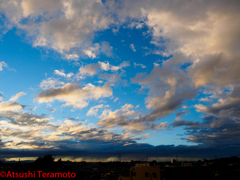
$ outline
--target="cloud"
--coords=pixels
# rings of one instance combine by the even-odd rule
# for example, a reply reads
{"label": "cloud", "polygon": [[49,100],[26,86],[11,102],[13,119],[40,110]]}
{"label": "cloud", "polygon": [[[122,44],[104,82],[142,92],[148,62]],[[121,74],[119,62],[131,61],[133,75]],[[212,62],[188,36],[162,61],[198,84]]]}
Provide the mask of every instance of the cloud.
{"label": "cloud", "polygon": [[239,115],[240,105],[239,107],[240,99],[240,87],[239,85],[235,85],[237,86],[234,86],[232,91],[223,93],[218,99],[216,103],[214,103],[210,106],[202,105],[204,104],[199,104],[195,105],[195,107],[198,112],[202,112],[209,115],[215,115],[219,117],[232,117],[240,120],[239,117],[240,113]]}
{"label": "cloud", "polygon": [[139,112],[132,110],[133,106],[132,104],[125,104],[118,110],[112,111],[108,109],[103,110],[102,114],[98,117],[102,119],[97,123],[97,125],[102,126],[106,128],[116,127],[118,126],[132,130],[138,129],[140,130],[145,129],[142,124],[138,124],[136,120],[134,124],[134,122],[133,120],[129,120],[128,122],[129,117],[137,116],[139,113]]}
{"label": "cloud", "polygon": [[146,115],[142,117],[140,112],[132,110],[133,106],[132,104],[125,104],[119,109],[114,111],[108,110],[110,109],[105,109],[99,117],[101,120],[96,124],[105,128],[119,127],[122,129],[127,130],[127,132],[130,132],[134,134],[139,134],[143,133],[147,130],[151,129],[152,130],[162,130],[166,128],[168,124],[169,123],[165,122],[158,124],[151,122],[151,119],[148,119],[147,115]]}
{"label": "cloud", "polygon": [[195,86],[203,86],[207,85],[222,86],[239,83],[240,81],[238,68],[240,68],[240,63],[238,63],[238,59],[240,58],[240,54],[234,54],[234,55],[230,57],[223,53],[219,53],[219,54],[204,55],[201,59],[200,61],[196,62],[191,66],[190,66],[188,70],[190,75],[192,76],[192,79],[195,84]]}
{"label": "cloud", "polygon": [[134,46],[134,44],[130,44],[130,48],[135,52],[136,52],[136,50]]}
{"label": "cloud", "polygon": [[54,73],[57,75],[64,77],[70,78],[75,74],[71,73],[65,74],[64,71],[54,70]]}
{"label": "cloud", "polygon": [[[220,151],[220,144],[225,145],[227,150],[231,150],[231,144],[235,145],[234,152],[239,149],[239,109],[240,100],[239,96],[240,40],[240,14],[239,9],[240,5],[239,1],[180,1],[182,2],[155,0],[146,1],[140,0],[113,2],[109,1],[105,2],[96,0],[84,1],[30,1],[26,0],[18,1],[13,0],[0,3],[0,10],[3,14],[3,34],[9,29],[15,28],[21,32],[25,32],[24,36],[35,47],[41,47],[54,50],[60,53],[65,59],[74,60],[81,58],[97,58],[102,53],[112,57],[112,48],[108,42],[93,42],[96,33],[107,29],[117,23],[119,27],[130,20],[135,20],[127,26],[139,28],[146,26],[151,37],[151,45],[155,48],[149,52],[169,58],[160,64],[154,62],[154,69],[149,73],[139,73],[130,81],[141,86],[139,91],[147,94],[145,101],[148,111],[145,115],[131,109],[134,107],[128,104],[114,111],[107,109],[103,111],[98,124],[105,128],[120,127],[131,131],[138,130],[142,132],[151,129],[163,129],[167,127],[167,122],[158,122],[161,118],[174,112],[184,104],[187,100],[191,100],[204,90],[207,99],[195,105],[197,112],[213,116],[204,117],[203,122],[186,121],[181,119],[182,112],[177,113],[176,120],[169,126],[176,127],[184,126],[189,136],[187,140],[191,142],[214,145],[207,148],[198,146],[197,153]],[[55,100],[64,102],[66,106],[81,108],[86,107],[89,101],[112,96],[112,90],[110,86],[121,80],[121,74],[103,73],[99,77],[109,82],[102,86],[96,86],[89,84],[82,88],[76,83],[64,83],[52,78],[42,81],[40,85],[43,89],[35,98],[40,102],[51,102]],[[105,141],[111,142],[111,135],[102,129],[100,130],[87,127],[83,128],[81,124],[73,124],[68,121],[58,131],[41,137],[50,140],[61,141],[60,136],[66,135],[67,140],[76,137],[80,140],[84,136],[92,140],[98,140],[103,135]],[[109,71],[116,72],[130,65],[127,61],[117,66],[104,62],[100,62],[80,67],[77,77],[95,76],[100,71]],[[5,102],[0,102],[1,112],[7,118],[22,116],[17,111],[24,110],[23,106],[17,103]],[[168,150],[165,155],[179,150],[184,153],[192,152],[196,147],[184,147],[162,146],[154,147],[143,144],[144,148],[149,148],[151,152],[158,152],[164,148]],[[1,127],[1,132],[16,134],[28,137],[32,135],[39,139],[37,133],[10,131]],[[62,141],[58,143],[54,142],[49,143],[46,147],[51,148],[55,145],[60,148],[66,148],[68,144]],[[25,145],[40,148],[37,142],[20,142]],[[124,142],[126,148],[140,147],[132,142]],[[66,77],[69,75],[56,69],[55,74]],[[0,71],[7,66],[3,60],[0,64]],[[37,119],[33,116],[24,114],[23,117]],[[11,147],[11,142],[7,142],[5,147]],[[134,43],[129,46],[135,51]],[[139,65],[143,68],[143,65],[134,63],[135,67]],[[16,147],[18,143],[14,142],[12,146]],[[91,113],[97,113],[93,108]],[[16,125],[17,120],[12,120]],[[74,147],[79,147],[76,142]],[[98,135],[94,138],[94,132]],[[209,104],[210,99],[213,103]]]}
{"label": "cloud", "polygon": [[88,116],[92,115],[97,116],[98,111],[100,108],[104,108],[109,107],[109,105],[105,105],[101,104],[100,105],[94,106],[90,108],[86,115]]}
{"label": "cloud", "polygon": [[189,111],[187,110],[183,110],[185,111],[178,112],[177,111],[175,120],[180,120],[182,115],[189,113]]}
{"label": "cloud", "polygon": [[[70,148],[66,148],[66,146],[62,146],[57,149],[52,148],[38,149],[33,150],[31,149],[19,150],[18,148],[14,149],[7,149],[3,148],[0,150],[1,154],[0,158],[24,157],[34,157],[34,161],[38,156],[43,156],[47,154],[56,154],[58,158],[71,157],[71,160],[80,160],[78,159],[89,161],[101,161],[118,160],[119,153],[123,154],[122,155],[122,160],[126,161],[135,160],[139,160],[139,159],[144,161],[147,156],[149,160],[166,161],[170,161],[177,153],[179,159],[199,160],[213,158],[216,154],[220,157],[228,157],[233,155],[239,156],[239,145],[217,146],[191,146],[181,145],[177,146],[171,145],[165,145],[153,146],[145,143],[138,143],[126,142],[127,146],[123,146],[122,144],[112,143],[112,144],[101,142],[102,144],[97,143],[96,146],[92,142],[94,148],[83,149],[77,148],[70,146]],[[38,145],[40,148],[44,143],[29,142],[25,144]],[[87,144],[82,141],[82,145],[84,146]],[[61,144],[66,145],[64,142]],[[19,142],[20,144],[25,142]],[[75,143],[71,145],[76,145]],[[158,153],[161,152],[161,155]]]}
{"label": "cloud", "polygon": [[[60,149],[65,150],[70,148],[71,149],[85,150],[86,149],[104,149],[111,146],[113,147],[120,146],[127,143],[134,143],[135,139],[126,133],[118,134],[114,132],[108,131],[104,129],[89,126],[85,126],[80,122],[74,122],[70,120],[66,120],[62,123],[53,123],[49,121],[53,118],[47,118],[43,115],[40,116],[29,113],[20,113],[12,112],[8,111],[8,112],[1,113],[0,129],[2,137],[1,149],[7,149],[5,148],[16,149],[23,149],[28,150],[33,149],[37,150],[56,149]],[[6,139],[11,138],[11,141]],[[5,120],[10,120],[9,122]]]}
{"label": "cloud", "polygon": [[117,71],[122,69],[122,68],[130,66],[130,63],[125,61],[124,61],[118,66],[110,65],[108,61],[107,63],[101,62],[99,60],[98,64],[99,64],[101,69],[106,71],[110,70],[113,71]]}
{"label": "cloud", "polygon": [[142,68],[148,68],[146,66],[142,64],[138,64],[134,62],[134,67],[137,68],[135,67],[140,66]]}
{"label": "cloud", "polygon": [[36,97],[39,103],[47,102],[51,102],[55,100],[62,101],[60,102],[65,102],[64,106],[72,106],[76,108],[82,108],[88,106],[88,101],[93,99],[97,100],[102,97],[108,97],[112,96],[112,90],[109,84],[107,83],[102,86],[95,86],[89,83],[85,87],[81,88],[78,83],[68,83],[64,85],[64,86],[56,88],[52,87],[46,90],[40,92]]}
{"label": "cloud", "polygon": [[172,124],[171,122],[171,126],[175,127],[184,126],[192,126],[189,128],[196,126],[200,125],[199,124],[199,122],[188,121],[182,120],[175,120]]}
{"label": "cloud", "polygon": [[192,124],[191,126],[189,122],[188,123],[191,127],[187,127],[188,131],[188,137],[186,138],[188,141],[197,143],[213,145],[231,145],[236,144],[236,145],[240,143],[239,132],[240,134],[240,123],[228,117],[223,117],[219,118],[214,116],[205,116],[202,123],[197,122]]}
{"label": "cloud", "polygon": [[160,64],[155,62],[153,63],[155,67],[161,66],[160,65]]}
{"label": "cloud", "polygon": [[[182,4],[171,1],[166,2],[162,1],[152,0],[148,2],[142,1],[132,1],[130,2],[124,1],[124,7],[122,11],[118,11],[119,18],[120,18],[124,21],[129,18],[142,20],[143,16],[145,18],[144,23],[148,26],[152,33],[153,37],[152,43],[159,46],[159,50],[162,54],[164,53],[171,54],[177,51],[179,51],[187,55],[193,54],[201,56],[201,53],[206,54],[212,54],[221,52],[232,53],[237,52],[237,48],[235,48],[240,46],[238,37],[239,31],[239,26],[234,25],[240,21],[234,17],[239,16],[238,8],[240,3],[232,1],[230,6],[227,1],[221,1],[221,3],[214,1],[209,2],[203,1],[199,3],[195,2],[184,1],[180,3]],[[160,48],[165,46],[166,48],[160,50]],[[224,8],[228,4],[228,9]],[[219,30],[224,28],[224,31]],[[224,36],[224,38],[220,37]]]}
{"label": "cloud", "polygon": [[145,115],[141,117],[139,121],[147,122],[151,123],[173,112],[177,109],[187,100],[193,98],[196,94],[196,90],[194,86],[188,77],[187,73],[179,69],[176,69],[173,65],[173,67],[166,63],[165,62],[161,68],[156,67],[147,75],[144,73],[138,73],[135,78],[130,79],[134,83],[141,85],[140,91],[148,90],[148,96],[145,100],[146,106],[148,109],[152,109],[152,111]]}
{"label": "cloud", "polygon": [[[0,113],[0,118],[2,119],[6,119],[10,120],[10,124],[6,124],[6,120],[5,123],[5,125],[11,126],[12,125],[19,125],[20,127],[23,126],[38,126],[47,125],[49,120],[52,118],[47,118],[43,115],[41,116],[35,115],[31,113],[22,112],[22,113],[11,111],[11,109],[7,110],[9,111],[4,111]],[[2,125],[4,125],[4,122],[2,122]]]}
{"label": "cloud", "polygon": [[16,111],[23,110],[25,106],[18,103],[12,102],[0,102],[0,114],[1,112],[10,111]]}
{"label": "cloud", "polygon": [[[98,31],[107,29],[113,21],[111,17],[108,14],[107,8],[101,1],[95,0],[76,2],[78,1],[52,1],[50,4],[47,0],[33,2],[28,0],[16,1],[13,0],[5,3],[1,3],[0,9],[4,16],[4,21],[6,25],[4,28],[4,32],[14,27],[26,33],[27,40],[31,42],[34,47],[43,47],[48,49],[52,49],[62,54],[63,58],[76,60],[80,57],[86,56],[94,59],[97,55],[96,51],[104,53],[108,56],[111,55],[108,44],[104,43],[102,44],[102,48],[98,48],[98,43],[92,44],[95,32]],[[36,21],[37,18],[40,21]]]}
{"label": "cloud", "polygon": [[52,78],[47,78],[49,79],[44,80],[40,83],[40,87],[43,89],[48,89],[52,87],[53,88],[58,87],[56,86],[64,85],[64,82],[61,82],[56,79]]}
{"label": "cloud", "polygon": [[97,43],[93,44],[93,46],[85,50],[83,50],[83,51],[88,57],[93,59],[96,58],[97,58],[97,56],[101,53],[105,54],[106,56],[111,57],[112,55],[112,48],[109,44],[109,42],[103,41],[102,40],[101,44]]}
{"label": "cloud", "polygon": [[83,77],[89,75],[87,76],[92,76],[96,74],[97,74],[100,69],[104,71],[110,71],[108,70],[115,71],[122,70],[122,68],[130,66],[129,62],[123,61],[120,65],[116,66],[109,64],[109,62],[102,62],[98,61],[98,63],[94,64],[90,64],[83,66],[79,68],[79,73],[75,76],[79,77],[79,76],[83,78]]}
{"label": "cloud", "polygon": [[1,62],[0,63],[0,71],[4,70],[3,69],[3,67],[8,67],[8,65],[3,61]]}
{"label": "cloud", "polygon": [[122,80],[121,78],[123,75],[122,73],[118,74],[114,74],[104,73],[105,74],[100,74],[99,77],[100,79],[104,79],[107,80],[110,85],[113,86],[117,83],[123,82],[121,83],[124,85],[128,84],[127,83],[127,82],[126,80]]}
{"label": "cloud", "polygon": [[86,75],[92,76],[96,74],[97,73],[97,69],[100,67],[99,64],[88,64],[88,65],[80,67],[79,70],[79,74],[83,76]]}
{"label": "cloud", "polygon": [[26,95],[26,93],[22,92],[17,93],[14,97],[13,95],[9,100],[10,101],[15,101],[20,97],[24,95]]}
{"label": "cloud", "polygon": [[3,97],[3,95],[0,91],[0,101],[2,101]]}

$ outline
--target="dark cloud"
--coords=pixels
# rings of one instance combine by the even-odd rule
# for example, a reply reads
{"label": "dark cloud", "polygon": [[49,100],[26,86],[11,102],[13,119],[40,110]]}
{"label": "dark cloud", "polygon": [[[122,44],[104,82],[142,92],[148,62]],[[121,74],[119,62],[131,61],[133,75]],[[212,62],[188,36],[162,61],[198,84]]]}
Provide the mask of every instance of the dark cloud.
{"label": "dark cloud", "polygon": [[193,127],[194,126],[198,126],[199,124],[199,122],[188,121],[182,120],[175,120],[172,124],[171,122],[171,126],[175,127],[184,126],[189,126]]}
{"label": "dark cloud", "polygon": [[114,156],[117,160],[120,152],[123,160],[145,160],[146,156],[149,159],[154,159],[161,160],[164,156],[164,160],[169,160],[177,155],[178,155],[179,159],[182,158],[197,158],[201,159],[206,158],[214,158],[216,154],[219,157],[225,157],[235,155],[240,156],[239,150],[240,146],[239,144],[230,145],[226,146],[189,146],[179,145],[181,146],[167,145],[154,146],[147,144],[134,144],[126,146],[110,145],[94,149],[74,149],[70,147],[67,149],[55,149],[35,150],[30,150],[24,149],[26,150],[0,149],[0,158],[27,157],[37,157],[42,156],[48,154],[56,155],[56,157],[72,157],[73,159],[78,158],[82,158],[86,160],[106,160],[110,158],[114,158]]}
{"label": "dark cloud", "polygon": [[[204,144],[209,144],[214,145],[212,144],[220,145],[224,145],[239,144],[240,142],[240,123],[237,121],[228,117],[222,118],[217,117],[213,116],[205,116],[202,123],[196,122],[195,124],[187,126],[188,127],[184,128],[188,130],[187,134],[188,136],[186,139],[191,142],[199,143]],[[184,122],[182,125],[185,126]]]}
{"label": "dark cloud", "polygon": [[226,92],[220,95],[218,95],[219,100],[215,103],[214,103],[210,106],[205,106],[201,104],[195,105],[195,108],[196,106],[198,112],[202,112],[211,115],[215,115],[221,117],[232,117],[236,119],[239,119],[240,113],[240,87],[239,85],[235,85],[237,86],[234,86],[233,90],[229,92]]}

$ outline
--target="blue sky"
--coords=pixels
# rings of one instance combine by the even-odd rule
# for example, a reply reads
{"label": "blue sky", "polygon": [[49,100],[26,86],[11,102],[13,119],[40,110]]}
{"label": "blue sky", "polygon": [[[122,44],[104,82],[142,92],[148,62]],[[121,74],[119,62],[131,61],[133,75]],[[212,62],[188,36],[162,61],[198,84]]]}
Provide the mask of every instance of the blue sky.
{"label": "blue sky", "polygon": [[220,156],[238,155],[235,151],[239,146],[240,127],[239,122],[239,81],[239,34],[240,30],[239,21],[236,17],[240,16],[238,11],[239,3],[235,1],[203,1],[199,2],[151,1],[147,3],[143,1],[77,1],[15,1],[0,2],[1,21],[0,32],[0,118],[2,158],[14,158],[4,153],[11,150],[16,158],[32,158],[48,152],[61,157],[85,160],[94,159],[107,160],[117,157],[119,152],[123,154],[123,159],[128,160],[148,157],[153,159],[170,158],[176,156],[187,158],[208,158],[215,157],[216,153]]}

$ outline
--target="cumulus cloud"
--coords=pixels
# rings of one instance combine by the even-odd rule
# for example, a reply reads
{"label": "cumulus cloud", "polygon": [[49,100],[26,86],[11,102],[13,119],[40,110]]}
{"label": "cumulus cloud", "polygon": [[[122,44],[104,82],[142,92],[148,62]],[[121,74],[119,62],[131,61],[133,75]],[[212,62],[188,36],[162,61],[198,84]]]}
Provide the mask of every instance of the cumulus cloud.
{"label": "cumulus cloud", "polygon": [[14,97],[13,95],[9,100],[10,101],[15,101],[20,97],[24,95],[26,95],[26,93],[22,92],[17,93]]}
{"label": "cumulus cloud", "polygon": [[102,42],[100,43],[102,44],[97,43],[93,44],[93,46],[85,50],[82,51],[88,56],[88,57],[93,59],[97,57],[100,53],[102,53],[109,57],[113,56],[112,55],[112,48],[109,44],[108,42],[104,41]]}
{"label": "cumulus cloud", "polygon": [[16,111],[23,110],[24,108],[24,106],[18,103],[12,102],[0,102],[0,112],[9,111]]}
{"label": "cumulus cloud", "polygon": [[[71,59],[75,60],[79,58],[79,56],[86,56],[92,58],[96,58],[96,53],[101,52],[109,56],[111,55],[111,48],[105,43],[101,44],[102,48],[98,48],[99,43],[95,44],[91,44],[93,39],[95,31],[107,29],[113,21],[111,17],[108,14],[107,7],[102,2],[97,0],[86,1],[53,1],[49,3],[48,1],[34,1],[34,2],[27,0],[17,1],[13,0],[2,2],[0,5],[1,12],[5,15],[4,21],[7,26],[4,27],[4,32],[13,27],[16,27],[26,33],[29,41],[32,41],[33,46],[38,47],[36,46],[52,49],[62,54],[67,59]],[[26,18],[29,21],[22,23]],[[40,21],[36,21],[37,18]]]}
{"label": "cumulus cloud", "polygon": [[[128,27],[140,28],[146,25],[151,36],[151,43],[156,48],[150,52],[170,58],[161,63],[154,62],[154,68],[149,74],[139,73],[131,81],[141,86],[140,92],[146,92],[147,96],[145,100],[146,108],[151,111],[145,115],[133,110],[131,105],[126,105],[115,111],[105,109],[100,117],[98,125],[108,128],[117,126],[131,130],[140,129],[138,130],[165,128],[167,123],[156,124],[157,120],[173,112],[182,106],[185,101],[190,100],[196,96],[197,92],[202,92],[202,87],[209,88],[216,92],[220,88],[224,93],[216,93],[208,98],[219,98],[211,104],[195,104],[197,111],[214,117],[203,118],[203,123],[199,122],[181,120],[181,114],[177,114],[177,118],[171,126],[176,127],[185,126],[185,129],[194,130],[189,134],[188,141],[206,144],[219,144],[224,141],[232,143],[239,143],[238,134],[239,108],[240,56],[240,14],[239,9],[240,5],[239,1],[184,1],[178,2],[174,1],[152,0],[148,1],[138,0],[115,2],[103,2],[98,0],[82,1],[32,1],[26,0],[18,1],[13,0],[0,2],[0,11],[4,14],[3,18],[4,26],[3,33],[14,27],[26,33],[26,37],[30,40],[34,47],[42,47],[55,50],[63,55],[67,59],[76,60],[81,57],[96,58],[102,53],[112,57],[112,47],[106,42],[93,43],[95,32],[107,29],[115,21],[120,26],[128,20],[135,20]],[[111,85],[120,80],[120,74],[111,75],[107,73],[100,75],[102,79],[107,79],[109,83],[99,87],[89,84],[82,88],[77,83],[64,83],[52,78],[43,81],[40,85],[44,90],[38,94],[36,98],[40,103],[58,100],[68,105],[79,108],[87,106],[89,100],[112,96]],[[126,62],[117,66],[111,65],[107,62],[99,62],[80,67],[78,77],[93,76],[101,70],[114,72],[130,65]],[[4,112],[22,110],[21,104],[7,102],[1,102]],[[7,66],[3,60],[0,64],[0,71]],[[68,76],[63,72],[56,70],[56,74],[66,77]],[[135,51],[134,43],[129,46]],[[50,138],[59,140],[55,135]],[[206,98],[203,103],[208,102]],[[133,64],[138,66],[143,64]]]}
{"label": "cumulus cloud", "polygon": [[88,64],[88,65],[80,67],[79,70],[79,74],[83,76],[86,75],[92,76],[96,74],[97,73],[97,69],[100,67],[99,64]]}
{"label": "cumulus cloud", "polygon": [[59,80],[53,78],[49,78],[45,80],[44,80],[40,83],[40,87],[43,89],[55,88],[56,87],[62,85],[64,85],[64,82],[60,82]]}
{"label": "cumulus cloud", "polygon": [[[1,136],[4,141],[1,145],[1,149],[9,148],[12,149],[34,149],[38,150],[49,149],[62,149],[62,150],[71,148],[80,150],[88,149],[105,148],[109,143],[115,146],[120,146],[127,143],[135,143],[135,138],[130,136],[126,133],[119,134],[103,129],[84,125],[80,122],[74,122],[70,120],[66,120],[62,123],[54,123],[50,122],[51,118],[48,118],[43,115],[40,116],[25,112],[21,113],[12,112],[8,111],[0,114],[1,122],[0,120],[0,125]],[[9,138],[13,139],[10,141],[6,140]],[[99,142],[103,146],[99,147]],[[75,141],[71,141],[74,137]]]}
{"label": "cumulus cloud", "polygon": [[168,63],[164,63],[162,68],[156,67],[147,75],[144,73],[138,73],[135,78],[130,79],[132,82],[141,85],[141,91],[148,90],[148,96],[145,101],[147,109],[152,109],[151,112],[141,117],[142,121],[147,121],[152,122],[165,116],[171,113],[177,109],[187,100],[193,98],[196,94],[196,90],[185,72],[174,67],[168,67]]}
{"label": "cumulus cloud", "polygon": [[145,128],[142,124],[138,123],[136,119],[135,124],[132,119],[128,121],[129,118],[135,116],[139,114],[139,112],[132,110],[133,106],[132,104],[125,104],[119,110],[111,111],[110,109],[106,109],[102,112],[101,116],[99,116],[101,119],[98,123],[97,125],[103,126],[107,128],[116,127],[116,126],[120,126],[133,130],[138,129],[140,130]]}
{"label": "cumulus cloud", "polygon": [[54,73],[57,75],[64,77],[70,78],[75,74],[71,73],[66,74],[65,75],[64,70],[58,71],[60,70],[54,70]]}
{"label": "cumulus cloud", "polygon": [[60,102],[65,102],[64,106],[72,106],[76,108],[82,108],[88,106],[88,101],[93,99],[97,100],[102,97],[108,97],[112,96],[112,90],[109,84],[107,83],[102,86],[95,86],[89,83],[85,87],[81,88],[78,83],[68,83],[64,85],[64,86],[56,88],[52,87],[46,90],[40,92],[36,97],[36,98],[40,103],[47,102],[51,102],[55,100],[62,101]]}
{"label": "cumulus cloud", "polygon": [[130,110],[134,108],[132,104],[125,104],[120,109],[113,111],[109,109],[105,109],[99,117],[101,120],[96,124],[98,125],[106,128],[119,127],[122,129],[127,130],[127,132],[130,132],[134,134],[140,134],[145,132],[145,131],[150,129],[155,130],[162,130],[166,128],[168,124],[167,122],[162,122],[164,123],[157,124],[151,121],[150,119],[146,118],[146,115],[142,117],[140,112],[132,110]]}

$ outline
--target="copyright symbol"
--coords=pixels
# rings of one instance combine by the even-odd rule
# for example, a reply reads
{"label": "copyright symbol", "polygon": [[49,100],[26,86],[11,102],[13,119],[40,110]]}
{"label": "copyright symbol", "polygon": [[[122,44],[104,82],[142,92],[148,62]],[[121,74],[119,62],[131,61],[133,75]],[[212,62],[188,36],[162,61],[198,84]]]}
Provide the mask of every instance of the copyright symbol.
{"label": "copyright symbol", "polygon": [[3,172],[0,172],[0,177],[4,178],[6,176],[6,172],[5,171],[1,171]]}

